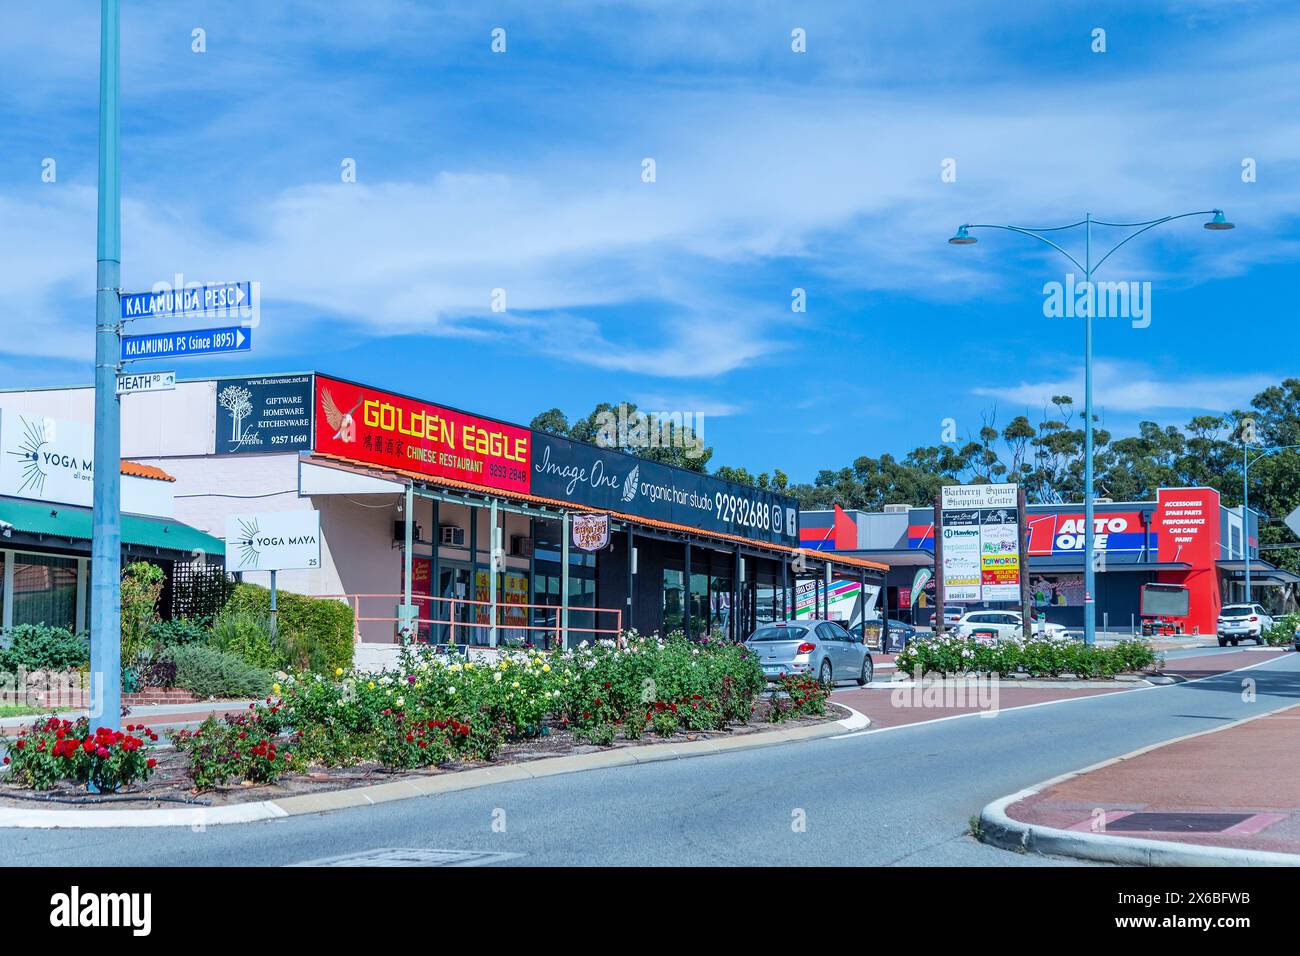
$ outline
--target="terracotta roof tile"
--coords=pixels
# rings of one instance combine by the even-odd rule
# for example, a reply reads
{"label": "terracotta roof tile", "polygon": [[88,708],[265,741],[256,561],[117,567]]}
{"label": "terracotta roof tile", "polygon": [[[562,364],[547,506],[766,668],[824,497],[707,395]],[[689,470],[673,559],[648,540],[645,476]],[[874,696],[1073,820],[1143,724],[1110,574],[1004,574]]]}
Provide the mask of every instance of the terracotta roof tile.
{"label": "terracotta roof tile", "polygon": [[172,482],[176,481],[175,477],[158,467],[139,463],[122,459],[120,468],[121,474],[136,477],[162,481]]}

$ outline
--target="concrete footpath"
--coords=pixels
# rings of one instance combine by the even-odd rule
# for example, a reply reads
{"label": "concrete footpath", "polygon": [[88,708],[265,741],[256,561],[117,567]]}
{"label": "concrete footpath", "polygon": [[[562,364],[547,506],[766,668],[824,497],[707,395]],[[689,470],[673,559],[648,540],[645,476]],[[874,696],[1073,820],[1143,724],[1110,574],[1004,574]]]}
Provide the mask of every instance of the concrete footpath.
{"label": "concrete footpath", "polygon": [[[252,700],[223,700],[203,702],[141,706],[131,708],[129,714],[122,719],[123,724],[142,724],[156,730],[164,727],[179,726],[202,721],[213,714],[218,716],[248,710]],[[0,718],[0,737],[13,737],[19,730],[28,729],[39,719],[49,717],[48,713],[36,715]],[[54,716],[72,721],[86,716],[86,709],[55,712]]]}
{"label": "concrete footpath", "polygon": [[988,806],[980,818],[986,839],[998,845],[1115,863],[1165,865],[1300,865],[1300,777],[1294,771],[1294,759],[1300,752],[1300,703],[1141,750],[1023,791]]}

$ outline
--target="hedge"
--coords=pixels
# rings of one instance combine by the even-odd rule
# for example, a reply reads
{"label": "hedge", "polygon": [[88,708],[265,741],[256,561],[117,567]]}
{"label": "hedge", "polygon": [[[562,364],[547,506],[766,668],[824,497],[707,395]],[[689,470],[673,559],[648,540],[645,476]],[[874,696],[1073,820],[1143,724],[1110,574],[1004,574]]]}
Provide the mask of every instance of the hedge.
{"label": "hedge", "polygon": [[[339,600],[316,598],[280,590],[277,594],[278,634],[283,637],[288,647],[295,648],[301,660],[289,664],[308,668],[319,673],[332,672],[337,668],[350,668],[353,660],[354,615],[351,606]],[[270,591],[254,584],[243,583],[236,586],[220,616],[237,615],[270,617]]]}

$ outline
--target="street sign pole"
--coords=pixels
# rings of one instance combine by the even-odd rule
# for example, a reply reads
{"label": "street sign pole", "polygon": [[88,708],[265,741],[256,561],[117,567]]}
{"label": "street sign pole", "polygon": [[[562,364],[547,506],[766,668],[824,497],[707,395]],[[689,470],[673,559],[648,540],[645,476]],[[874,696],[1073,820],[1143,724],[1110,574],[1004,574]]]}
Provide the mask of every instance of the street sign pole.
{"label": "street sign pole", "polygon": [[97,263],[94,452],[90,646],[91,710],[92,725],[118,729],[120,722],[121,663],[120,658],[120,405],[116,390],[119,350],[121,245],[119,152],[120,146],[120,17],[119,0],[101,0],[101,43]]}

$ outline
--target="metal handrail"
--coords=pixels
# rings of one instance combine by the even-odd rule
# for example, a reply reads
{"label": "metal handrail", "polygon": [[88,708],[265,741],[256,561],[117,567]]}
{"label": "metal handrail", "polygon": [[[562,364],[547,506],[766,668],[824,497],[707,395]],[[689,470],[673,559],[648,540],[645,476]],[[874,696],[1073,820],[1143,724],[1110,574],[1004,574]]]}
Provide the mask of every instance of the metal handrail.
{"label": "metal handrail", "polygon": [[[449,628],[450,643],[455,643],[456,628],[494,628],[515,631],[542,631],[554,636],[557,643],[565,630],[595,635],[614,635],[615,641],[622,642],[622,608],[572,607],[563,608],[559,605],[496,601],[496,621],[457,620],[457,606],[465,606],[491,608],[494,602],[465,598],[452,598],[436,595],[411,594],[412,602],[445,602],[448,606],[448,618],[418,617],[414,619],[416,624],[443,625]],[[361,599],[405,600],[404,593],[345,593],[318,595],[321,599],[340,599],[350,604],[354,613],[354,643],[361,643],[360,623],[398,623],[400,619],[394,615],[365,616],[361,615]],[[556,613],[557,619],[555,625],[544,625],[503,623],[500,619],[502,611],[509,609],[538,609]],[[563,611],[615,615],[615,628],[580,627],[563,622]]]}

